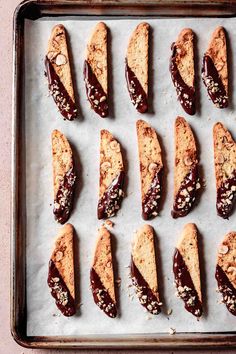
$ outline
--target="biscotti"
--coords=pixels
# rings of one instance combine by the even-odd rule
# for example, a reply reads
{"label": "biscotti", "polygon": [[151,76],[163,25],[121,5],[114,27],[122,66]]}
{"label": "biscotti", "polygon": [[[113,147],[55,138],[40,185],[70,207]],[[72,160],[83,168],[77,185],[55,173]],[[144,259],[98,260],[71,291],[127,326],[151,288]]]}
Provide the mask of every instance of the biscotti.
{"label": "biscotti", "polygon": [[77,115],[77,108],[76,108],[74,91],[70,63],[66,35],[66,31],[63,25],[60,24],[55,26],[52,30],[51,36],[48,43],[48,48],[45,60],[46,75],[48,80],[48,84],[49,90],[60,112],[65,119],[69,120],[73,120]]}
{"label": "biscotti", "polygon": [[176,89],[178,99],[186,113],[190,115],[194,115],[196,111],[195,94],[196,91],[195,86],[195,79],[194,56],[194,35],[193,31],[189,28],[184,28],[180,33],[176,41],[171,46],[172,51],[172,55],[170,61],[170,71],[173,83]]}
{"label": "biscotti", "polygon": [[55,300],[57,306],[64,316],[70,316],[74,315],[76,311],[75,300],[75,288],[74,265],[74,255],[73,236],[74,230],[72,224],[67,224],[62,227],[59,233],[56,241],[54,249],[49,262],[48,283],[51,290],[51,293]]}
{"label": "biscotti", "polygon": [[126,58],[126,64],[125,71],[128,91],[130,95],[131,101],[137,110],[137,111],[141,113],[145,113],[148,109],[148,66],[149,58],[148,60],[149,44],[149,27],[150,27],[148,23],[143,22],[138,25],[134,31],[130,39],[128,46]]}
{"label": "biscotti", "polygon": [[196,198],[196,193],[200,186],[198,172],[198,164],[197,149],[194,136],[191,129],[189,125],[183,117],[177,117],[175,124],[175,156],[174,179],[174,202],[173,206],[172,215],[175,218],[182,217],[188,214],[190,211]]}
{"label": "biscotti", "polygon": [[185,309],[191,313],[195,316],[199,318],[202,314],[202,300],[201,285],[198,249],[198,241],[197,228],[195,224],[187,224],[184,228],[180,239],[176,247],[173,260],[173,269],[177,291],[177,295],[184,301],[185,305]]}
{"label": "biscotti", "polygon": [[112,318],[117,317],[117,311],[114,282],[113,263],[112,251],[111,244],[111,234],[106,228],[102,226],[99,230],[95,250],[94,257],[90,273],[90,283],[93,296],[95,304],[108,316]]}
{"label": "biscotti", "polygon": [[106,130],[102,130],[100,137],[100,179],[99,188],[98,215],[98,219],[102,219],[111,217],[115,215],[119,209],[124,195],[123,186],[124,188],[124,168],[121,150],[120,145],[110,132]]}
{"label": "biscotti", "polygon": [[215,276],[218,284],[218,288],[222,295],[222,299],[226,306],[229,312],[235,316],[236,316],[236,232],[229,232],[224,238],[221,244],[218,249],[217,262]]}
{"label": "biscotti", "polygon": [[153,228],[149,225],[145,225],[136,232],[132,248],[131,263],[130,269],[132,282],[134,286],[139,300],[142,306],[144,306],[151,314],[156,315],[161,312],[161,305],[158,287],[157,267],[156,260],[155,249],[154,236],[154,232]]}
{"label": "biscotti", "polygon": [[55,218],[59,223],[64,224],[69,218],[72,207],[73,201],[73,197],[76,177],[74,169],[74,164],[72,152],[70,145],[65,135],[57,130],[52,131],[52,141],[53,175],[54,203],[53,211]]}
{"label": "biscotti", "polygon": [[107,39],[108,33],[106,25],[102,22],[99,22],[94,29],[90,39],[88,43],[87,48],[86,59],[84,63],[84,78],[86,89],[87,96],[93,110],[102,117],[106,117],[108,114],[108,79],[107,44]]}
{"label": "biscotti", "polygon": [[210,98],[217,108],[226,108],[228,105],[228,73],[227,50],[227,45],[225,29],[222,27],[217,27],[213,34],[207,50],[203,58],[202,77]]}
{"label": "biscotti", "polygon": [[142,120],[138,120],[136,124],[138,141],[141,183],[142,205],[142,214],[144,219],[147,220],[157,215],[159,211],[161,198],[162,180],[163,169],[162,154],[161,148],[158,140],[156,132],[149,124]]}
{"label": "biscotti", "polygon": [[215,165],[216,187],[217,194],[216,199],[216,206],[218,215],[224,218],[228,218],[232,213],[236,195],[236,144],[228,130],[224,126],[222,123],[219,122],[214,125],[213,133],[214,147],[214,161]]}

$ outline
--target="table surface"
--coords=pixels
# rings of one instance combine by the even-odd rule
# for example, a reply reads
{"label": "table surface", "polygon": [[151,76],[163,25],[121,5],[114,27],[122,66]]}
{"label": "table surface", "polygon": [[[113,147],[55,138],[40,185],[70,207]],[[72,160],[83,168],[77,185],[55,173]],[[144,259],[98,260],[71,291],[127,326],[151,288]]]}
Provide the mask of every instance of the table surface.
{"label": "table surface", "polygon": [[[9,303],[10,297],[10,204],[11,162],[11,113],[12,107],[11,103],[12,97],[12,25],[13,11],[18,4],[20,0],[0,0],[0,13],[5,15],[1,17],[1,27],[0,46],[1,50],[0,61],[0,110],[2,113],[1,117],[0,138],[1,143],[0,148],[1,159],[0,160],[0,178],[1,182],[0,203],[0,223],[1,227],[0,240],[0,270],[1,288],[0,311],[1,315],[0,330],[0,354],[12,354],[35,353],[39,354],[44,353],[53,353],[62,352],[59,350],[32,350],[23,348],[16,344],[12,338],[10,332],[10,307]],[[100,350],[98,351],[93,351],[93,353],[109,353],[109,350]],[[159,354],[164,353],[173,353],[173,351],[158,351]],[[212,353],[212,351],[201,351],[201,353]],[[82,350],[81,353],[89,353],[90,351]],[[236,352],[227,350],[228,354]],[[75,350],[69,350],[70,353],[75,353]],[[149,354],[154,353],[154,351],[148,351]],[[178,351],[178,353],[184,353],[184,351]],[[137,353],[142,351],[132,351]],[[218,350],[217,353],[222,352]]]}

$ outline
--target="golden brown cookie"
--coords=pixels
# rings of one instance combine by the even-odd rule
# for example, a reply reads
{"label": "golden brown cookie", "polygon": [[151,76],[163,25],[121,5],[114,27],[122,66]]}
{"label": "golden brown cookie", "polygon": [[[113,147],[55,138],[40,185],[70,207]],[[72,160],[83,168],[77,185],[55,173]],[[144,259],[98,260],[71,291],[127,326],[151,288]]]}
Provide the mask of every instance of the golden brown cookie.
{"label": "golden brown cookie", "polygon": [[172,215],[174,218],[183,217],[189,213],[195,200],[196,196],[196,192],[198,188],[200,188],[198,173],[198,166],[197,149],[194,136],[191,129],[189,125],[183,117],[177,117],[175,124],[175,157],[174,180],[174,202],[173,206]]}
{"label": "golden brown cookie", "polygon": [[115,215],[119,209],[124,195],[123,189],[124,183],[124,168],[120,145],[110,132],[106,130],[102,130],[100,138],[100,178],[99,191],[98,214],[98,219],[109,218]]}
{"label": "golden brown cookie", "polygon": [[230,313],[236,316],[236,232],[229,232],[224,238],[221,244],[218,249],[217,263],[215,276],[218,284],[219,291],[222,293],[223,301],[226,305],[226,306]]}
{"label": "golden brown cookie", "polygon": [[232,212],[236,195],[236,144],[232,137],[230,133],[224,126],[222,123],[219,122],[214,125],[213,133],[214,147],[214,159],[215,167],[216,185],[217,197],[216,206],[218,215],[224,218],[228,218]]}
{"label": "golden brown cookie", "polygon": [[176,41],[172,45],[172,55],[170,61],[170,71],[173,83],[176,89],[178,98],[185,112],[191,115],[194,115],[196,111],[195,98],[195,80],[194,57],[194,35],[193,31],[189,28],[184,28],[180,33]]}
{"label": "golden brown cookie", "polygon": [[86,58],[84,64],[84,77],[87,95],[89,101],[93,110],[102,117],[106,117],[108,114],[108,70],[107,47],[107,39],[108,33],[107,26],[103,22],[99,22],[96,26],[93,31],[90,39],[88,43],[87,48]]}
{"label": "golden brown cookie", "polygon": [[63,25],[60,24],[53,27],[51,35],[48,44],[48,48],[45,60],[46,76],[47,74],[49,90],[60,112],[66,120],[73,120],[77,115],[77,110],[75,102],[74,90],[69,57],[66,35],[66,31]]}
{"label": "golden brown cookie", "polygon": [[200,275],[198,243],[198,232],[197,228],[195,224],[186,224],[184,228],[181,236],[177,244],[174,255],[173,262],[173,269],[177,291],[178,296],[184,301],[186,310],[193,314],[194,316],[199,317],[202,315],[202,303],[201,282]]}
{"label": "golden brown cookie", "polygon": [[64,316],[73,316],[76,312],[75,301],[74,258],[73,234],[74,230],[72,224],[66,224],[62,228],[58,234],[54,249],[49,263],[48,284],[51,289],[51,295],[55,298],[57,306]]}
{"label": "golden brown cookie", "polygon": [[207,50],[203,58],[202,76],[204,84],[207,88],[208,94],[214,104],[218,108],[226,108],[228,105],[228,73],[227,50],[227,46],[226,33],[224,28],[220,26],[216,28],[213,34]]}
{"label": "golden brown cookie", "polygon": [[106,315],[113,318],[117,316],[117,312],[114,281],[113,265],[113,261],[111,243],[111,235],[109,231],[103,226],[99,230],[95,250],[94,257],[90,274],[90,282],[94,300],[98,307],[103,310]]}
{"label": "golden brown cookie", "polygon": [[137,110],[141,113],[145,113],[148,109],[148,68],[149,36],[149,31],[150,27],[148,23],[143,22],[138,25],[134,31],[130,39],[127,51],[126,60],[126,70],[125,68],[126,75],[127,87],[130,95],[131,101],[134,105]]}
{"label": "golden brown cookie", "polygon": [[142,120],[138,120],[136,124],[137,130],[138,143],[139,153],[140,171],[141,181],[142,205],[142,214],[144,219],[147,220],[157,215],[159,211],[160,207],[161,193],[161,182],[163,170],[162,153],[160,145],[157,136],[156,132],[149,124]]}
{"label": "golden brown cookie", "polygon": [[53,168],[53,175],[54,197],[54,207],[53,211],[55,218],[59,223],[64,224],[69,218],[72,207],[74,190],[76,177],[74,169],[74,165],[72,151],[69,143],[67,139],[64,134],[57,130],[52,131],[52,146]]}
{"label": "golden brown cookie", "polygon": [[153,228],[149,225],[145,225],[136,232],[134,240],[132,249],[131,262],[131,274],[132,282],[135,287],[137,295],[141,304],[151,313],[156,315],[161,312],[161,304],[158,289],[157,267],[156,260],[155,249],[154,236],[154,232]]}

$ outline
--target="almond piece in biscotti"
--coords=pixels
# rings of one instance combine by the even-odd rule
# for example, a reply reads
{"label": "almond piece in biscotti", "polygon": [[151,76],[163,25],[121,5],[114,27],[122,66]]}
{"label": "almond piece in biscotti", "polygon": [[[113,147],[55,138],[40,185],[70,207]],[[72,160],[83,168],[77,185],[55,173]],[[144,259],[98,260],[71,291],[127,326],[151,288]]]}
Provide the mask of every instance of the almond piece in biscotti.
{"label": "almond piece in biscotti", "polygon": [[220,26],[216,28],[213,34],[207,50],[204,55],[203,59],[202,76],[203,81],[207,89],[210,98],[217,108],[226,108],[228,105],[228,73],[227,50],[227,46],[226,33],[224,28]]}
{"label": "almond piece in biscotti", "polygon": [[49,263],[48,282],[49,288],[50,286],[52,296],[55,298],[56,304],[58,308],[64,316],[70,316],[74,315],[76,311],[75,300],[75,288],[74,265],[74,255],[73,236],[74,230],[72,224],[65,224],[62,228],[58,234],[54,249]]}
{"label": "almond piece in biscotti", "polygon": [[125,71],[128,91],[130,95],[131,101],[137,110],[137,111],[141,113],[145,113],[148,109],[148,67],[149,37],[149,31],[150,27],[148,23],[143,22],[138,25],[134,31],[130,39],[128,46],[126,58],[126,66]]}
{"label": "almond piece in biscotti", "polygon": [[110,218],[116,214],[120,207],[124,194],[123,188],[124,184],[124,168],[120,144],[113,136],[110,132],[106,130],[102,130],[100,137],[100,179],[99,190],[98,215],[98,219]]}
{"label": "almond piece in biscotti", "polygon": [[201,286],[200,271],[199,262],[198,239],[198,232],[197,228],[195,224],[186,224],[184,228],[181,236],[177,244],[174,255],[173,262],[173,269],[177,291],[178,296],[184,301],[185,305],[185,309],[191,313],[198,318],[202,315],[202,299]]}
{"label": "almond piece in biscotti", "polygon": [[156,315],[161,312],[161,305],[158,287],[157,267],[155,251],[154,232],[153,228],[149,225],[146,224],[138,230],[135,234],[132,250],[130,271],[131,273],[132,282],[134,286],[139,300],[142,305],[152,314]]}
{"label": "almond piece in biscotti", "polygon": [[54,197],[54,207],[53,211],[55,218],[59,223],[64,224],[69,218],[72,207],[74,190],[76,177],[74,169],[74,165],[72,151],[69,143],[67,139],[64,134],[57,130],[52,131],[52,146],[53,168],[53,175]]}
{"label": "almond piece in biscotti", "polygon": [[99,230],[95,250],[94,257],[92,265],[90,272],[90,283],[95,304],[108,316],[112,318],[117,317],[117,309],[116,302],[114,281],[113,262],[111,242],[111,235],[109,231],[103,226]]}
{"label": "almond piece in biscotti", "polygon": [[53,27],[50,39],[49,38],[47,54],[46,53],[45,62],[46,74],[48,81],[49,90],[60,112],[65,119],[69,120],[73,120],[77,115],[77,110],[75,102],[74,90],[69,57],[66,35],[66,31],[63,25],[60,24]]}
{"label": "almond piece in biscotti", "polygon": [[191,129],[189,125],[183,117],[177,117],[175,124],[175,156],[174,179],[174,201],[172,213],[173,218],[176,218],[186,216],[190,211],[196,198],[197,189],[201,188],[200,187],[198,172],[198,164],[197,149],[194,136]]}
{"label": "almond piece in biscotti", "polygon": [[103,22],[99,22],[96,26],[93,31],[90,39],[87,46],[86,58],[84,64],[84,78],[86,89],[87,96],[93,110],[102,117],[106,117],[108,114],[108,70],[107,47],[107,39],[108,33],[107,26]]}
{"label": "almond piece in biscotti", "polygon": [[189,28],[184,28],[180,33],[176,41],[172,45],[172,55],[170,61],[170,71],[173,83],[176,89],[178,99],[186,113],[190,115],[194,115],[196,111],[195,96],[195,80],[194,57],[194,35],[193,31]]}
{"label": "almond piece in biscotti", "polygon": [[235,316],[236,316],[236,232],[229,232],[224,238],[218,249],[217,262],[215,275],[218,285],[219,290],[222,295],[222,299],[226,306],[229,312]]}
{"label": "almond piece in biscotti", "polygon": [[147,220],[157,215],[159,211],[160,207],[161,195],[163,166],[162,157],[162,153],[160,145],[157,136],[156,131],[146,122],[142,120],[138,120],[136,124],[137,129],[138,145],[139,153],[140,171],[141,183],[142,205],[142,214],[144,219]]}
{"label": "almond piece in biscotti", "polygon": [[214,149],[214,162],[215,166],[216,186],[216,206],[218,215],[224,218],[227,218],[231,215],[235,201],[236,195],[236,144],[232,137],[230,133],[224,126],[222,123],[219,122],[214,125],[213,131]]}

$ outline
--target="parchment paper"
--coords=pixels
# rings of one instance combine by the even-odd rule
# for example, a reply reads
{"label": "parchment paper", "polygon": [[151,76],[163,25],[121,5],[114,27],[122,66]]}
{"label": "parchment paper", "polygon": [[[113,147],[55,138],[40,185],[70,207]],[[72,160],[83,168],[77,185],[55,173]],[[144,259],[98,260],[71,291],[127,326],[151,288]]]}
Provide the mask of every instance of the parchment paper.
{"label": "parchment paper", "polygon": [[[33,21],[27,20],[25,26],[25,118],[26,158],[27,231],[27,335],[74,335],[91,334],[150,333],[167,332],[171,326],[178,332],[198,332],[231,331],[235,330],[235,318],[229,313],[224,305],[217,303],[222,298],[216,292],[216,282],[214,276],[217,247],[225,234],[235,228],[235,214],[227,221],[216,216],[215,203],[215,182],[213,161],[212,128],[215,122],[222,121],[236,138],[236,114],[234,110],[236,102],[236,91],[232,92],[232,84],[235,80],[236,64],[236,19],[149,19],[153,34],[152,47],[150,89],[153,96],[153,113],[140,115],[132,105],[127,91],[124,73],[124,60],[129,37],[139,20],[104,19],[110,30],[111,40],[110,100],[112,104],[112,117],[100,119],[90,108],[86,96],[82,72],[86,44],[92,30],[98,19],[78,18],[46,19]],[[141,118],[147,120],[157,131],[163,147],[167,178],[167,185],[164,205],[160,216],[149,222],[155,228],[158,244],[160,293],[164,304],[162,313],[157,316],[148,315],[140,304],[130,287],[129,270],[131,243],[134,231],[144,223],[141,216],[139,168],[135,122]],[[118,214],[113,220],[115,224],[113,232],[118,271],[116,277],[121,277],[121,285],[118,292],[120,317],[111,320],[94,304],[89,285],[89,272],[98,228],[101,223],[97,220],[96,213],[98,194],[99,160],[99,131],[104,128],[110,130],[122,145],[126,162],[127,174],[127,184],[126,197]],[[59,129],[66,135],[73,146],[77,163],[79,185],[76,196],[74,210],[69,221],[74,225],[77,235],[79,255],[77,282],[79,283],[79,291],[81,306],[76,316],[67,318],[60,314],[50,293],[47,283],[48,263],[56,235],[61,226],[54,221],[52,210],[53,195],[52,181],[51,134],[53,129]],[[182,28],[190,27],[195,31],[197,38],[197,69],[200,73],[201,60],[213,30],[217,25],[224,25],[229,35],[230,51],[230,93],[232,97],[230,108],[222,110],[216,109],[207,97],[205,88],[199,77],[197,81],[200,88],[200,110],[194,117],[186,116],[176,98],[176,93],[171,81],[169,69],[170,46]],[[199,203],[188,216],[173,221],[170,215],[173,200],[174,122],[177,115],[183,115],[191,125],[195,133],[200,149],[200,160],[206,184]],[[51,97],[48,97],[47,83],[44,74],[44,58],[51,29],[57,23],[64,23],[69,33],[76,90],[80,107],[80,117],[74,122],[63,121]],[[204,305],[204,316],[198,321],[184,309],[184,303],[175,296],[175,289],[173,285],[172,258],[175,245],[184,225],[189,222],[197,223],[200,234],[200,248]],[[166,315],[171,308],[172,314]]]}

